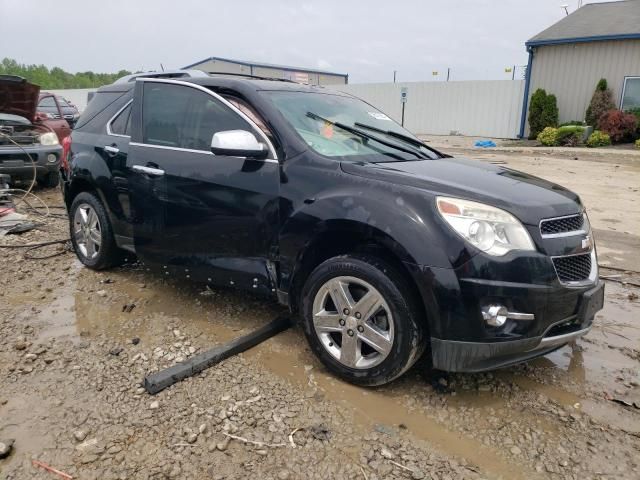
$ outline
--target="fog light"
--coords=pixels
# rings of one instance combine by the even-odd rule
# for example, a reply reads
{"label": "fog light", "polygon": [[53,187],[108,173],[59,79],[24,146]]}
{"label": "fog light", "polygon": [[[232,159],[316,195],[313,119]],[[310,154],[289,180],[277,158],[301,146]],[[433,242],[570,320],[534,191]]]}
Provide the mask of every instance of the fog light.
{"label": "fog light", "polygon": [[47,155],[47,161],[50,163],[54,163],[57,159],[56,155],[51,153]]}
{"label": "fog light", "polygon": [[482,314],[483,318],[488,325],[495,327],[499,327],[505,324],[508,317],[508,310],[505,306],[501,305],[493,304],[495,305],[489,305],[482,308]]}

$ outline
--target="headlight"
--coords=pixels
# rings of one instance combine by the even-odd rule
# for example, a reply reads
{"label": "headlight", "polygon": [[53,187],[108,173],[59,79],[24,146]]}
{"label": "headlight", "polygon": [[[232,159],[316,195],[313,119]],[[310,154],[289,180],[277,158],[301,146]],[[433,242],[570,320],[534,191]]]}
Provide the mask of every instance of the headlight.
{"label": "headlight", "polygon": [[438,210],[445,221],[462,237],[476,247],[488,254],[495,256],[501,256],[513,250],[523,250],[534,251],[535,247],[527,231],[517,219],[506,211],[484,204],[460,199],[444,197],[437,197],[436,201]]}
{"label": "headlight", "polygon": [[53,132],[48,132],[39,136],[39,140],[40,144],[49,146],[58,145],[59,141],[57,135]]}

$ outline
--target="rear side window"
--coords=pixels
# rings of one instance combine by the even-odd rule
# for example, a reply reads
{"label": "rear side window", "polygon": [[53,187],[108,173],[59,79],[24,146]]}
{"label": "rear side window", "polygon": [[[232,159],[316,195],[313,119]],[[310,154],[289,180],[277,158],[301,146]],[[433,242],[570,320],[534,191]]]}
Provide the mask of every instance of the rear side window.
{"label": "rear side window", "polygon": [[80,129],[119,98],[123,96],[126,92],[116,91],[118,92],[106,91],[104,92],[96,92],[88,103],[85,109],[79,118],[75,128],[76,130]]}
{"label": "rear side window", "polygon": [[231,130],[245,130],[253,133],[252,127],[243,119],[231,109],[212,96],[193,88],[186,86],[148,82],[144,84],[143,105],[143,143],[162,146],[209,151],[213,134],[220,131]]}
{"label": "rear side window", "polygon": [[130,122],[131,106],[130,102],[111,122],[109,126],[110,130],[112,134],[119,135],[130,136],[129,130]]}

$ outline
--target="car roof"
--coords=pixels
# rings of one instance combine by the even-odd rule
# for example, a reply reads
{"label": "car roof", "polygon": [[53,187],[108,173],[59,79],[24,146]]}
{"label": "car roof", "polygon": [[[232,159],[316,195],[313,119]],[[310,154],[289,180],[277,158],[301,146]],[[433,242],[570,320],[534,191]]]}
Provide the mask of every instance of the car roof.
{"label": "car roof", "polygon": [[349,96],[348,94],[334,90],[330,90],[322,86],[308,85],[285,80],[230,74],[220,74],[214,73],[197,77],[165,78],[155,75],[151,77],[145,77],[141,75],[126,82],[118,82],[98,88],[100,92],[125,92],[130,90],[134,87],[136,79],[145,80],[163,80],[163,79],[195,84],[206,87],[211,87],[244,91],[242,90],[265,91],[292,91],[314,93],[329,93],[344,96]]}

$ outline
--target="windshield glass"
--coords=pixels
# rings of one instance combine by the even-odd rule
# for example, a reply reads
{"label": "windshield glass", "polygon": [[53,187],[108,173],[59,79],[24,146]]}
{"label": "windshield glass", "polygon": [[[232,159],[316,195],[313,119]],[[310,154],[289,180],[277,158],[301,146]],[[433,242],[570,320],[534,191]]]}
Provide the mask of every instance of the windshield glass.
{"label": "windshield glass", "polygon": [[439,158],[436,153],[424,146],[416,145],[417,138],[386,115],[365,102],[356,98],[327,93],[272,91],[266,91],[273,103],[302,138],[313,150],[325,156],[349,160],[376,162],[401,161],[429,158]]}

